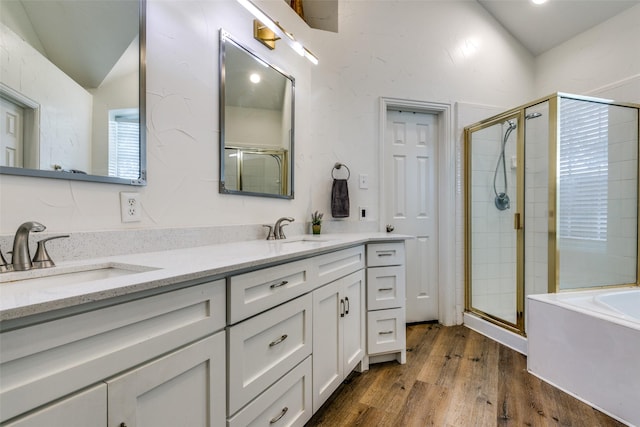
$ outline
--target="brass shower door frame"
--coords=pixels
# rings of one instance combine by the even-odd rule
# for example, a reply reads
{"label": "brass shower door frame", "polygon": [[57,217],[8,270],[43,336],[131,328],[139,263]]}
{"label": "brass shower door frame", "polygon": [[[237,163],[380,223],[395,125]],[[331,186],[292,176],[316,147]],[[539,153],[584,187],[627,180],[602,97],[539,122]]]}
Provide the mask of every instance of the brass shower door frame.
{"label": "brass shower door frame", "polygon": [[[464,128],[464,203],[465,227],[465,311],[473,313],[485,320],[518,334],[525,335],[524,314],[525,307],[524,278],[524,225],[525,221],[524,214],[525,169],[524,164],[524,117],[525,107],[519,107]],[[516,323],[511,322],[474,307],[472,299],[472,224],[473,214],[472,210],[471,155],[471,146],[473,133],[495,125],[503,123],[508,120],[516,120],[517,125],[516,132],[516,188],[517,200],[514,215],[514,228],[516,232]]]}

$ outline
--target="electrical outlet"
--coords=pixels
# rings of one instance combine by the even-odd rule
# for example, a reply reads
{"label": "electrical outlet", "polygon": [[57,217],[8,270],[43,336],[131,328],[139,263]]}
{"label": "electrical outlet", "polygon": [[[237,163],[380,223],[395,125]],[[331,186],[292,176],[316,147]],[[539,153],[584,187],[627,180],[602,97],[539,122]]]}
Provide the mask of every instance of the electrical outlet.
{"label": "electrical outlet", "polygon": [[358,209],[359,215],[359,219],[362,220],[367,220],[368,212],[368,207],[359,207]]}
{"label": "electrical outlet", "polygon": [[142,217],[141,207],[139,199],[139,193],[125,192],[121,192],[120,195],[121,219],[122,223],[133,222],[137,222],[141,221]]}

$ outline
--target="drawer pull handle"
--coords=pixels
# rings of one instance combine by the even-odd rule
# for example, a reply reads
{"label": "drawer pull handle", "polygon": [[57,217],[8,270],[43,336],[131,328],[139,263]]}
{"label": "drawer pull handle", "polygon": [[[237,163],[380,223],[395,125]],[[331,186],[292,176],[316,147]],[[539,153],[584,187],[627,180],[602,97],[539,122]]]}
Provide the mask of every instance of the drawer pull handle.
{"label": "drawer pull handle", "polygon": [[277,422],[287,413],[288,409],[288,407],[284,407],[278,415],[270,420],[270,424],[273,424]]}
{"label": "drawer pull handle", "polygon": [[344,299],[340,299],[340,317],[344,317],[345,315],[345,304]]}
{"label": "drawer pull handle", "polygon": [[275,289],[284,286],[288,284],[288,281],[284,280],[283,281],[279,283],[275,283],[270,285],[270,289]]}
{"label": "drawer pull handle", "polygon": [[345,314],[349,314],[350,307],[350,303],[348,297],[345,297],[345,301],[346,307]]}
{"label": "drawer pull handle", "polygon": [[394,252],[390,251],[388,252],[379,252],[376,254],[380,257],[385,256],[393,256],[394,254]]}
{"label": "drawer pull handle", "polygon": [[273,341],[269,344],[269,347],[272,347],[281,343],[285,340],[286,340],[288,336],[287,334],[283,334],[282,336]]}
{"label": "drawer pull handle", "polygon": [[384,335],[393,334],[393,331],[383,331],[379,332],[380,335]]}
{"label": "drawer pull handle", "polygon": [[394,289],[391,287],[388,287],[384,288],[379,288],[378,291],[391,291]]}

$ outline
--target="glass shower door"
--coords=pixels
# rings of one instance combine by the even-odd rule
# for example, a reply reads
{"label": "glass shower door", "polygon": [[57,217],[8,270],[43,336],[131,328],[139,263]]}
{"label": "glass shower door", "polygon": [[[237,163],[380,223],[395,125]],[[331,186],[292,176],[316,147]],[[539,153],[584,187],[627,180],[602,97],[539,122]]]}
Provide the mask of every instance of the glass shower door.
{"label": "glass shower door", "polygon": [[522,258],[521,195],[521,168],[519,142],[522,138],[518,114],[499,118],[493,122],[482,123],[475,128],[467,129],[466,147],[467,243],[467,278],[466,309],[484,318],[517,331],[523,332],[522,265],[517,261]]}

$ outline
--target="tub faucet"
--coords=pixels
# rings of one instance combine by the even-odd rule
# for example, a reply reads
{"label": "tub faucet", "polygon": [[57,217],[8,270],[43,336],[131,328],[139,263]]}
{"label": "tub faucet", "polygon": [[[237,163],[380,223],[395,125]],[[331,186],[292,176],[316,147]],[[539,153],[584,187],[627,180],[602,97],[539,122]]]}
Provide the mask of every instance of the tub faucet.
{"label": "tub faucet", "polygon": [[37,222],[31,221],[22,224],[17,230],[15,235],[13,244],[12,261],[13,269],[16,271],[21,271],[30,270],[33,266],[30,254],[29,245],[29,234],[31,231],[38,232],[45,230],[45,226]]}
{"label": "tub faucet", "polygon": [[290,222],[294,222],[294,218],[288,217],[282,217],[277,220],[274,226],[274,235],[275,239],[286,239],[286,237],[283,231],[283,227],[289,224],[283,224],[284,221]]}

